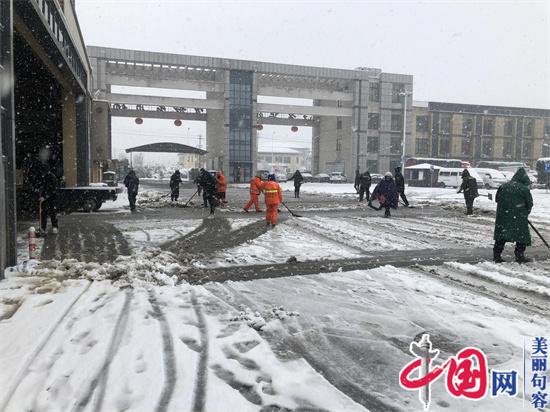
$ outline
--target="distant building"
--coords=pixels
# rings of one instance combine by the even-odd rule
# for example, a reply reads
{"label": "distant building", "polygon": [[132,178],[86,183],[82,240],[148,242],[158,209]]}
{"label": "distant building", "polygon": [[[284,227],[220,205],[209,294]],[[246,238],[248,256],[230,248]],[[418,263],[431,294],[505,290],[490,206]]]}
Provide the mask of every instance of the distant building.
{"label": "distant building", "polygon": [[518,161],[533,166],[538,158],[550,156],[550,110],[526,108],[461,104],[433,102],[413,102],[413,123],[411,144],[406,145],[413,150],[407,152],[408,157],[456,158],[467,161],[475,165],[481,161]]}
{"label": "distant building", "polygon": [[277,148],[272,151],[270,150],[266,150],[258,151],[257,156],[257,169],[268,170],[273,170],[277,172],[286,173],[297,170],[310,170],[311,164],[311,150],[304,148]]}
{"label": "distant building", "polygon": [[183,169],[190,170],[190,169],[203,167],[203,163],[202,156],[201,156],[197,154],[189,154],[185,153],[187,154],[178,154],[178,165]]}

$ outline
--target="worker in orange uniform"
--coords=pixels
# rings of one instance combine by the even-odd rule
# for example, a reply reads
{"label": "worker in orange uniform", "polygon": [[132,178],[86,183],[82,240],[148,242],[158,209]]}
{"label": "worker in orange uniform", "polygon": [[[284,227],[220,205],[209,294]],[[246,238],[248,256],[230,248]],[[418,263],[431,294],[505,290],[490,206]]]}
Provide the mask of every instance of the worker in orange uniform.
{"label": "worker in orange uniform", "polygon": [[225,204],[227,203],[226,199],[227,181],[226,177],[224,176],[223,171],[219,170],[216,175],[217,185],[217,198],[219,203],[221,204]]}
{"label": "worker in orange uniform", "polygon": [[262,188],[262,181],[259,174],[250,180],[250,199],[243,209],[246,213],[250,207],[254,204],[256,212],[261,213],[262,211],[259,205],[259,196],[261,192]]}
{"label": "worker in orange uniform", "polygon": [[266,212],[266,216],[267,226],[271,226],[275,227],[277,223],[278,212],[278,208],[279,204],[283,201],[282,196],[282,191],[280,185],[276,181],[275,174],[270,174],[267,181],[262,184],[262,190],[265,196]]}

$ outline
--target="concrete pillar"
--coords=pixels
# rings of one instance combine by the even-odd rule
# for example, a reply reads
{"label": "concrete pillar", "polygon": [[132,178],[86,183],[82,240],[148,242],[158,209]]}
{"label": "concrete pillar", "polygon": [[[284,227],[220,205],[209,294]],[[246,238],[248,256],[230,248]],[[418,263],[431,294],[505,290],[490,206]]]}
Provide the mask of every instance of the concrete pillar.
{"label": "concrete pillar", "polygon": [[97,182],[101,181],[103,171],[99,164],[101,164],[112,156],[111,151],[110,117],[110,110],[108,102],[104,101],[96,101],[92,104],[90,153],[92,162],[92,182]]}
{"label": "concrete pillar", "polygon": [[228,93],[229,87],[229,71],[216,71],[216,81],[225,84],[224,92],[207,92],[207,99],[212,99],[219,100],[224,102],[224,109],[220,110],[209,109],[207,112],[206,133],[206,149],[208,153],[205,157],[207,169],[219,169],[221,165],[225,175],[229,177],[229,97]]}
{"label": "concrete pillar", "polygon": [[453,114],[451,120],[451,158],[462,158],[462,138],[463,132],[462,128],[463,120],[463,115],[457,114]]}
{"label": "concrete pillar", "polygon": [[63,144],[63,164],[65,183],[67,187],[73,187],[77,185],[77,150],[76,115],[76,108],[75,97],[72,91],[68,91],[64,90],[62,93],[62,122]]}

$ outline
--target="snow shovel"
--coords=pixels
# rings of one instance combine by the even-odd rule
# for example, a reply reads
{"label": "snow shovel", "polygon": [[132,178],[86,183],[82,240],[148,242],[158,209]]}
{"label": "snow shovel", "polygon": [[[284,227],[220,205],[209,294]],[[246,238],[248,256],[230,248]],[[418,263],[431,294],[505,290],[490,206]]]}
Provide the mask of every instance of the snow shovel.
{"label": "snow shovel", "polygon": [[284,202],[281,202],[283,205],[288,211],[292,216],[296,217],[301,218],[302,216],[295,213],[290,209],[288,207]]}
{"label": "snow shovel", "polygon": [[493,195],[490,193],[489,193],[485,195],[483,194],[479,194],[479,196],[487,197],[488,199],[492,201],[493,199]]}
{"label": "snow shovel", "polygon": [[197,190],[189,199],[182,207],[186,208],[190,202],[198,192],[198,188]]}
{"label": "snow shovel", "polygon": [[538,236],[543,242],[548,249],[550,249],[550,246],[541,234],[529,220],[528,219],[528,223],[530,226],[535,232]]}

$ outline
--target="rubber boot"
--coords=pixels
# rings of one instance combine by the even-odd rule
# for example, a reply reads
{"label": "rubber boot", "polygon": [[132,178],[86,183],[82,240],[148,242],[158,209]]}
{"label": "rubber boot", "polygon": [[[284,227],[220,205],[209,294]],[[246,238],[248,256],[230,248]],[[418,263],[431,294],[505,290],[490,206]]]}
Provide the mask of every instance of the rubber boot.
{"label": "rubber boot", "polygon": [[516,262],[522,264],[531,262],[531,259],[525,257],[524,253],[526,248],[526,246],[518,244],[516,244],[516,247],[514,253],[516,258]]}

